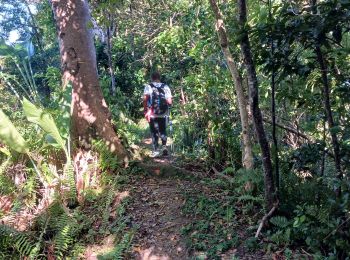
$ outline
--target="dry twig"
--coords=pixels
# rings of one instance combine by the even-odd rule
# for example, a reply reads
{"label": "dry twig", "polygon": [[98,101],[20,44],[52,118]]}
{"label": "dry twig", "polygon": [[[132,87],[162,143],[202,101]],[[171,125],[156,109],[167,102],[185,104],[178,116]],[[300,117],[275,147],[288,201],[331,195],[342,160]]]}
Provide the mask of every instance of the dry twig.
{"label": "dry twig", "polygon": [[271,209],[263,218],[261,221],[257,231],[255,235],[255,238],[259,238],[258,237],[266,221],[270,220],[269,219],[273,214],[278,207],[279,203],[279,201],[277,201]]}

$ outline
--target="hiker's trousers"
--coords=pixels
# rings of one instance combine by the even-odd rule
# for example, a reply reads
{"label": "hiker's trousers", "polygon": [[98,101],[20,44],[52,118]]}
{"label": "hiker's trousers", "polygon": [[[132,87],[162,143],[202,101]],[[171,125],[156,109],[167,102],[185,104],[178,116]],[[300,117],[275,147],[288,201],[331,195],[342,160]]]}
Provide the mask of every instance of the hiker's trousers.
{"label": "hiker's trousers", "polygon": [[166,131],[166,118],[164,117],[160,117],[162,118],[151,118],[150,123],[150,132],[151,130],[153,148],[155,151],[158,147],[158,143],[159,139],[160,138],[162,142],[162,145],[166,145],[167,140]]}

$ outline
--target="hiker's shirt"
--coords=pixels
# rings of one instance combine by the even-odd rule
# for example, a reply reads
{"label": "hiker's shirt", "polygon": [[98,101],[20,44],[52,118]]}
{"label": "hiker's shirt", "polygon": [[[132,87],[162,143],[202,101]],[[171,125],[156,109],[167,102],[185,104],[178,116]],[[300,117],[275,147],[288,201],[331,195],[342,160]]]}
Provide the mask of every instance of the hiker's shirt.
{"label": "hiker's shirt", "polygon": [[[151,86],[148,84],[146,84],[144,90],[144,95],[148,95],[150,97],[149,102],[149,104],[152,104],[152,95],[153,91]],[[166,100],[173,97],[172,96],[169,86],[165,84],[163,87],[164,92]],[[163,114],[153,114],[152,113],[151,118],[164,118],[168,115],[168,111]],[[152,84],[156,87],[160,87],[165,83],[157,82],[152,82]]]}

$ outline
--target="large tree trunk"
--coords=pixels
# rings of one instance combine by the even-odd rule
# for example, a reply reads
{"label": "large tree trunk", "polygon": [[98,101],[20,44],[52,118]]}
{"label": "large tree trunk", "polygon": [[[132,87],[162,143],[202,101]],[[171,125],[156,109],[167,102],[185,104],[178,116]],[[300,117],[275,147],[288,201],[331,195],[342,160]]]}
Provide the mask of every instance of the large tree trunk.
{"label": "large tree trunk", "polygon": [[252,57],[249,39],[248,34],[244,29],[246,25],[247,18],[246,9],[246,4],[245,0],[238,0],[239,24],[242,30],[241,41],[241,49],[247,71],[249,88],[251,109],[253,116],[254,124],[259,143],[261,148],[264,172],[265,193],[265,197],[267,208],[267,212],[272,209],[274,205],[276,192],[274,183],[273,178],[273,170],[272,166],[270,153],[269,146],[264,129],[263,123],[263,119],[259,105],[258,82],[254,62]]}
{"label": "large tree trunk", "polygon": [[253,168],[253,159],[251,139],[249,135],[249,122],[248,117],[247,104],[246,99],[244,93],[242,79],[239,73],[233,57],[230,51],[229,46],[226,30],[224,23],[222,14],[217,4],[216,0],[209,0],[216,19],[216,29],[218,33],[220,44],[226,60],[234,82],[237,98],[241,120],[242,129],[243,149],[242,157],[243,166],[247,169]]}
{"label": "large tree trunk", "polygon": [[95,48],[91,31],[88,28],[90,20],[90,15],[88,6],[86,0],[51,0],[53,10],[56,22],[60,47],[61,61],[64,82],[71,81],[73,85],[72,100],[72,133],[74,139],[81,148],[89,148],[91,140],[95,134],[99,135],[109,147],[111,151],[115,153],[120,161],[127,162],[128,158],[127,153],[115,132],[109,118],[110,114],[99,85],[97,69]]}

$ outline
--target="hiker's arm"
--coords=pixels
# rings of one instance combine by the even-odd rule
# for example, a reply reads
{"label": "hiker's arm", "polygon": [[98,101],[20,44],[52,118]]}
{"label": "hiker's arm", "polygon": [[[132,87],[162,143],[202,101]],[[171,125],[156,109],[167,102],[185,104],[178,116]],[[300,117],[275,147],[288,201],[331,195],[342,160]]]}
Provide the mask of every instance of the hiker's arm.
{"label": "hiker's arm", "polygon": [[150,98],[150,95],[146,95],[146,93],[143,97],[144,114],[145,117],[148,122],[152,121],[151,120],[151,118],[152,110],[148,108],[148,102]]}
{"label": "hiker's arm", "polygon": [[148,107],[149,95],[144,95],[143,98],[143,102],[144,112],[147,113]]}
{"label": "hiker's arm", "polygon": [[150,99],[150,95],[152,94],[152,90],[150,86],[149,85],[145,85],[143,96],[143,101],[144,113],[147,113],[148,109],[148,103]]}
{"label": "hiker's arm", "polygon": [[172,95],[170,89],[168,85],[166,85],[164,89],[165,93],[165,98],[168,105],[172,105]]}

